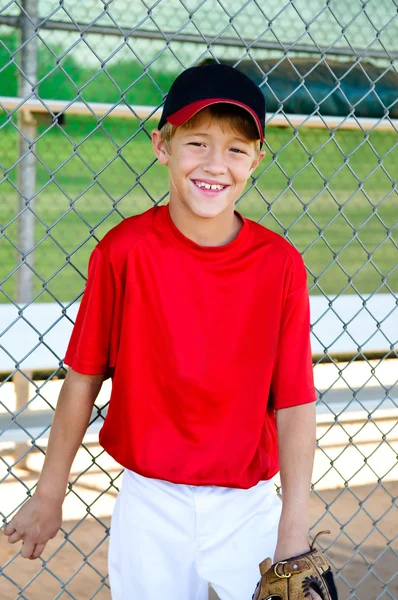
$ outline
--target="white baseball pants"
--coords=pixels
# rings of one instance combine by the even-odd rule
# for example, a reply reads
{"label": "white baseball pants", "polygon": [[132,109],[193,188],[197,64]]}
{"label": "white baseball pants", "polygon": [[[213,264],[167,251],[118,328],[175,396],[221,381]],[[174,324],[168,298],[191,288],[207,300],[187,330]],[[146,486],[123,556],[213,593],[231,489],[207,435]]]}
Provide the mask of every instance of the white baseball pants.
{"label": "white baseball pants", "polygon": [[274,554],[281,509],[281,502],[275,492],[274,480],[263,481],[248,490],[213,486],[196,486],[177,484],[143,477],[129,470],[124,471],[121,490],[117,498],[111,522],[109,553],[109,572],[112,600],[207,600],[209,582],[221,600],[251,600],[256,585],[260,577],[258,565],[265,558]]}

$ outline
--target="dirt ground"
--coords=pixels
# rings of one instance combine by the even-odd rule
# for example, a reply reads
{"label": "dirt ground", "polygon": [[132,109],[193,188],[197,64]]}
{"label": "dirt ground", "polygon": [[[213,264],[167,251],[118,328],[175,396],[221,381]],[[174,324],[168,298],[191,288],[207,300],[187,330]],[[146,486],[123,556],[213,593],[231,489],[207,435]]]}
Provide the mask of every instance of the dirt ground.
{"label": "dirt ground", "polygon": [[[320,497],[314,494],[312,498],[311,511],[312,522],[316,523],[314,530],[331,529],[333,535],[322,537],[320,541],[336,569],[339,600],[354,599],[367,600],[398,599],[398,550],[397,527],[398,522],[397,503],[398,482],[389,482],[375,490],[374,484],[342,489],[319,491]],[[17,548],[8,544],[5,537],[0,533],[0,563],[2,567],[0,581],[0,600],[46,600],[74,598],[78,600],[110,600],[107,574],[107,529],[110,523],[109,517],[98,517],[94,514],[86,516],[83,521],[65,520],[63,530],[48,545],[41,559],[34,561],[23,560],[16,552]],[[216,600],[217,596],[210,589],[209,600]],[[329,508],[325,517],[325,506]]]}

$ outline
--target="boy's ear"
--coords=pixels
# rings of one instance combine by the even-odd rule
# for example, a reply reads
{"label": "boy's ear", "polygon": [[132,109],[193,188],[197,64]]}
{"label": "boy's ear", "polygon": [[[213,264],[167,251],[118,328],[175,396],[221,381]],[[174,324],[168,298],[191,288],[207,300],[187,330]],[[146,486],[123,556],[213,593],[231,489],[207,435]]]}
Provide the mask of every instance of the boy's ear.
{"label": "boy's ear", "polygon": [[160,130],[156,129],[152,131],[151,137],[153,149],[156,156],[159,162],[164,165],[168,165],[168,160],[169,154],[165,144],[161,137]]}
{"label": "boy's ear", "polygon": [[255,158],[250,169],[250,174],[256,169],[265,156],[266,155],[266,151],[264,150],[260,150]]}

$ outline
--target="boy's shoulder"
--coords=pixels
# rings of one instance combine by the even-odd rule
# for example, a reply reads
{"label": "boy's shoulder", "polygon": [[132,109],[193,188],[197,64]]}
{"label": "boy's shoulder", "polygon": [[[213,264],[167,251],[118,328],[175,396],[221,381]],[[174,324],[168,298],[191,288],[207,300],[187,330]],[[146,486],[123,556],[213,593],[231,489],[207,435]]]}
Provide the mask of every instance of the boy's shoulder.
{"label": "boy's shoulder", "polygon": [[107,232],[97,245],[97,248],[110,259],[116,259],[127,254],[130,249],[136,244],[138,240],[152,228],[157,207],[153,207],[142,213],[126,218]]}
{"label": "boy's shoulder", "polygon": [[298,288],[307,284],[307,273],[303,258],[299,251],[285,238],[281,235],[271,230],[256,222],[249,220],[253,235],[253,244],[264,249],[268,261],[271,261],[276,270],[285,280],[291,290]]}
{"label": "boy's shoulder", "polygon": [[303,259],[299,251],[285,238],[281,234],[277,233],[258,223],[249,219],[248,220],[254,236],[254,243],[257,244],[262,245],[268,248],[271,247],[274,252],[282,257],[284,257],[293,264],[297,263],[299,264],[303,263]]}

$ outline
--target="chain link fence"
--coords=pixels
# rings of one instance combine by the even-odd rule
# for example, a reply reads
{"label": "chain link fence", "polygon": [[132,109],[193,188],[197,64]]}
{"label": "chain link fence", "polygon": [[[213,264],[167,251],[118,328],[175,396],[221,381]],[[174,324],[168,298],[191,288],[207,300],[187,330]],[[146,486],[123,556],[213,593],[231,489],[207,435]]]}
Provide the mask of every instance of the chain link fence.
{"label": "chain link fence", "polygon": [[[311,510],[314,530],[330,528],[333,534],[325,549],[335,568],[341,598],[364,600],[398,598],[397,481],[397,336],[397,174],[398,74],[397,4],[395,0],[294,0],[259,2],[255,0],[177,0],[139,1],[17,0],[0,3],[0,485],[0,511],[4,524],[33,491],[43,461],[52,414],[64,373],[62,359],[84,285],[88,256],[100,237],[120,220],[167,200],[167,173],[154,161],[149,138],[171,80],[184,69],[205,60],[224,61],[244,70],[262,86],[267,103],[266,157],[238,203],[238,211],[284,236],[303,253],[309,276],[315,377],[318,390],[318,444],[314,473]],[[40,560],[21,565],[18,549],[0,544],[0,600],[70,598],[77,600],[110,598],[106,562],[109,520],[121,470],[98,446],[97,435],[106,413],[110,383],[106,383],[94,408],[89,428],[73,467],[65,503],[63,528]]]}

